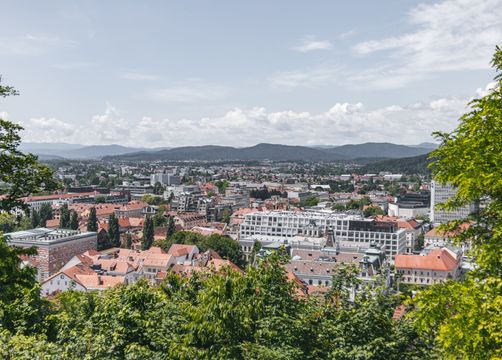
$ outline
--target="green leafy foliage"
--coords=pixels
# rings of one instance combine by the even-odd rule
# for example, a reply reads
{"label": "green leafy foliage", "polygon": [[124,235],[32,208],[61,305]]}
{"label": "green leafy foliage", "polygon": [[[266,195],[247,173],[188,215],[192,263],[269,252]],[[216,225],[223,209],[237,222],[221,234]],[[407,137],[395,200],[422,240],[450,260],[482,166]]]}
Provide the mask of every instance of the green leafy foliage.
{"label": "green leafy foliage", "polygon": [[196,245],[201,251],[205,251],[211,249],[217,252],[221,257],[229,260],[241,267],[245,265],[244,257],[239,243],[227,236],[213,234],[209,236],[205,236],[200,234],[188,231],[178,231],[171,236],[164,240],[155,242],[155,246],[161,247],[166,253],[173,244],[179,244]]}
{"label": "green leafy foliage", "polygon": [[[431,154],[433,158],[432,169],[435,179],[442,183],[452,183],[458,190],[456,196],[447,201],[441,208],[450,209],[473,202],[483,204],[471,217],[476,223],[467,230],[459,232],[456,241],[461,243],[469,239],[473,247],[469,254],[477,264],[475,271],[470,272],[463,282],[451,282],[432,286],[418,295],[414,302],[417,308],[413,315],[416,323],[422,334],[432,339],[444,358],[454,359],[461,358],[486,359],[502,357],[502,314],[500,310],[502,306],[502,171],[502,77],[498,73],[495,87],[492,92],[482,98],[473,100],[470,104],[470,111],[461,117],[459,126],[451,133],[436,133],[442,142],[440,147]],[[498,72],[502,71],[502,50],[498,46],[492,63]],[[451,223],[443,228],[450,230],[457,229],[464,220]]]}
{"label": "green leafy foliage", "polygon": [[96,209],[97,208],[93,207],[90,209],[89,216],[87,226],[87,231],[97,232],[98,228],[98,224],[97,220]]}
{"label": "green leafy foliage", "polygon": [[147,250],[152,246],[154,238],[154,223],[152,218],[150,217],[146,217],[144,221],[143,229],[142,248],[143,250]]}
{"label": "green leafy foliage", "polygon": [[[129,286],[119,286],[101,293],[83,293],[70,291],[60,294],[45,319],[50,330],[21,335],[7,331],[0,332],[0,344],[5,345],[0,351],[14,358],[39,358],[48,354],[51,359],[79,358],[86,359],[386,359],[428,359],[427,348],[406,321],[396,322],[392,320],[394,299],[373,288],[371,297],[366,290],[361,291],[354,304],[341,307],[332,302],[305,298],[294,283],[288,280],[280,256],[272,255],[262,261],[258,267],[249,268],[246,275],[228,268],[216,273],[198,274],[185,278],[171,273],[160,287],[153,287],[144,280]],[[349,277],[339,282],[350,283]]]}

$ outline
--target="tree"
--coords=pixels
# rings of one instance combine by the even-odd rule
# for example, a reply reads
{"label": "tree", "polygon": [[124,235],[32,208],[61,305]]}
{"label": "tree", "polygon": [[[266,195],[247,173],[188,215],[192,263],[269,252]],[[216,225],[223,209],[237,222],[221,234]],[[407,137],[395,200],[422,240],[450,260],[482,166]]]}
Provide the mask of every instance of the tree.
{"label": "tree", "polygon": [[90,209],[89,216],[87,226],[87,231],[97,232],[98,228],[98,224],[97,220],[96,209],[97,208],[93,207],[91,208]]}
{"label": "tree", "polygon": [[[27,204],[20,199],[43,189],[53,189],[56,185],[52,176],[53,172],[50,168],[38,162],[38,158],[32,154],[24,154],[18,150],[21,140],[19,133],[23,128],[19,125],[13,123],[0,118],[0,183],[8,184],[3,197],[0,197],[0,209],[6,209],[21,208],[27,211]],[[0,85],[0,97],[18,94],[13,88]]]}
{"label": "tree", "polygon": [[115,215],[111,214],[109,217],[108,222],[108,235],[110,243],[115,247],[120,247],[120,231],[119,222]]}
{"label": "tree", "polygon": [[[0,236],[0,333],[3,329],[20,334],[42,329],[36,324],[43,324],[42,312],[45,302],[41,302],[39,289],[35,278],[36,270],[31,267],[21,267],[21,257],[36,255],[36,248],[23,249],[9,246],[1,234]],[[16,208],[28,209],[26,205],[20,198],[41,190],[44,186],[48,188],[53,185],[52,172],[48,167],[39,163],[36,156],[30,154],[26,155],[19,151],[20,139],[19,132],[23,128],[10,122],[0,119],[0,182],[9,184],[4,197],[0,197],[0,218],[10,218],[10,212]],[[9,86],[0,85],[0,97],[17,95],[17,91]]]}
{"label": "tree", "polygon": [[[413,314],[415,322],[422,335],[431,338],[437,346],[443,358],[462,358],[485,359],[502,357],[501,339],[502,329],[501,301],[502,297],[502,267],[500,263],[502,254],[502,153],[502,49],[497,47],[492,63],[498,73],[495,78],[495,85],[492,91],[484,97],[470,101],[470,111],[461,117],[458,127],[451,133],[436,133],[442,144],[431,154],[433,176],[438,182],[451,184],[457,188],[457,194],[440,207],[448,210],[470,203],[483,203],[470,219],[475,221],[474,225],[463,231],[457,231],[457,244],[470,239],[472,248],[468,255],[473,258],[477,266],[475,270],[468,273],[465,280],[434,285],[419,293],[414,302],[418,309]],[[463,221],[450,222],[443,230],[457,230]]]}
{"label": "tree", "polygon": [[220,194],[224,194],[226,189],[227,189],[230,184],[227,180],[222,181],[220,180],[219,180],[214,183],[217,187],[219,191]]}
{"label": "tree", "polygon": [[68,204],[63,204],[60,211],[60,228],[61,228],[65,229],[70,227],[70,212],[68,208]]}
{"label": "tree", "polygon": [[314,206],[318,205],[319,201],[319,199],[315,196],[311,196],[301,203],[301,206],[310,207],[310,206]]}
{"label": "tree", "polygon": [[132,236],[130,233],[127,233],[125,236],[125,248],[130,249],[132,248],[133,241]]}
{"label": "tree", "polygon": [[229,224],[231,219],[232,212],[228,209],[226,209],[223,211],[222,218],[222,222]]}
{"label": "tree", "polygon": [[379,215],[385,215],[385,212],[378,206],[370,206],[372,205],[368,206],[363,211],[363,213],[365,217],[373,217]]}
{"label": "tree", "polygon": [[153,193],[156,195],[162,195],[164,191],[164,188],[160,182],[156,182],[154,185]]}
{"label": "tree", "polygon": [[167,221],[167,224],[166,239],[168,239],[173,236],[176,231],[175,222],[173,217],[171,216],[170,215]]}
{"label": "tree", "polygon": [[241,267],[245,266],[245,261],[243,253],[240,244],[236,241],[227,236],[220,235],[216,234],[213,234],[204,239],[203,244],[205,248],[209,248],[217,252],[222,258],[227,259],[231,261],[235,264]]}
{"label": "tree", "polygon": [[53,219],[53,213],[51,205],[47,203],[46,203],[41,206],[39,214],[40,214],[40,226],[45,228],[47,220],[49,220]]}
{"label": "tree", "polygon": [[144,221],[143,230],[142,246],[142,250],[147,250],[152,246],[154,238],[154,228],[153,219],[149,217],[146,217]]}
{"label": "tree", "polygon": [[31,224],[32,228],[38,228],[41,222],[40,216],[38,211],[34,210],[32,210],[31,213]]}
{"label": "tree", "polygon": [[75,230],[76,230],[79,228],[79,224],[78,215],[76,211],[71,211],[70,223],[69,224],[70,229]]}

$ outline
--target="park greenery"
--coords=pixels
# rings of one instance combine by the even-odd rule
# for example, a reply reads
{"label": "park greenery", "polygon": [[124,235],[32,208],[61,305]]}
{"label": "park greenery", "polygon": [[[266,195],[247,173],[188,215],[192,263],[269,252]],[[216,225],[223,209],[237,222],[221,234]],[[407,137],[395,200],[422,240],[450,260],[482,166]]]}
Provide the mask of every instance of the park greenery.
{"label": "park greenery", "polygon": [[[334,275],[332,289],[324,296],[307,297],[297,283],[289,279],[284,267],[285,258],[275,253],[240,272],[230,268],[184,277],[171,272],[159,287],[144,281],[99,292],[67,291],[50,300],[42,298],[33,267],[21,267],[21,256],[32,255],[37,250],[9,247],[0,234],[0,358],[9,359],[339,359],[500,359],[502,355],[502,278],[501,258],[502,221],[502,73],[496,76],[496,86],[487,96],[471,101],[469,112],[460,119],[459,126],[451,134],[440,133],[441,146],[432,153],[432,174],[438,181],[451,183],[458,188],[457,195],[443,206],[448,209],[473,202],[481,205],[472,216],[475,224],[459,235],[457,241],[472,240],[471,256],[478,266],[461,282],[450,281],[430,286],[407,301],[409,315],[393,319],[394,308],[404,299],[378,286],[360,286],[354,300],[350,301],[346,288],[356,285],[357,279],[342,267]],[[0,180],[11,185],[0,204],[0,216],[22,205],[19,198],[53,185],[51,171],[38,163],[36,157],[18,152],[20,126],[0,120]],[[175,232],[157,245],[167,249],[172,243],[195,244],[203,251],[211,248],[242,267],[240,247],[229,238],[217,235],[206,236],[185,232]],[[498,72],[502,71],[502,50],[498,47],[492,63]],[[14,89],[0,85],[0,96],[16,94]],[[461,225],[455,222],[447,226],[451,229]]]}

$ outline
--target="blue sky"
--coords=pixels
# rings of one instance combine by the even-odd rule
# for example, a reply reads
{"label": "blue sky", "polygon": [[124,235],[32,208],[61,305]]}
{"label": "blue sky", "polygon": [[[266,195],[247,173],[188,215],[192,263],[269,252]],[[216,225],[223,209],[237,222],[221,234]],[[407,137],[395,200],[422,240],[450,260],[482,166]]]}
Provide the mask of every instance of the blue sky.
{"label": "blue sky", "polygon": [[388,1],[248,1],[64,1],[1,1],[0,70],[4,83],[16,85],[22,96],[0,100],[0,114],[10,120],[21,123],[26,129],[23,135],[26,141],[95,144],[116,143],[146,147],[213,144],[244,146],[264,142],[305,145],[358,143],[368,141],[385,141],[409,144],[431,141],[431,131],[453,129],[468,100],[484,92],[494,74],[488,64],[495,45],[502,42],[502,0]]}

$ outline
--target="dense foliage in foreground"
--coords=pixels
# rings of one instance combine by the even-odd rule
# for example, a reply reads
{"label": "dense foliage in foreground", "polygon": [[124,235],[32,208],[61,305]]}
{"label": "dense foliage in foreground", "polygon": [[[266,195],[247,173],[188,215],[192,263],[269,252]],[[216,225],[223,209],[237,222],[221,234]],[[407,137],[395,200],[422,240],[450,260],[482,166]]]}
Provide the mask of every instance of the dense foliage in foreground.
{"label": "dense foliage in foreground", "polygon": [[393,321],[392,317],[395,300],[377,289],[360,292],[354,305],[348,303],[345,292],[332,292],[327,301],[300,296],[299,290],[287,277],[278,257],[271,257],[257,268],[250,268],[245,275],[228,269],[224,272],[182,278],[172,274],[160,287],[153,287],[144,281],[131,286],[122,286],[100,293],[64,292],[51,303],[39,299],[36,290],[25,289],[23,296],[17,300],[15,306],[3,306],[0,323],[4,326],[0,336],[0,357],[15,359],[41,358],[60,359],[76,358],[83,359],[350,359],[426,359],[427,348],[418,338],[407,321]]}

